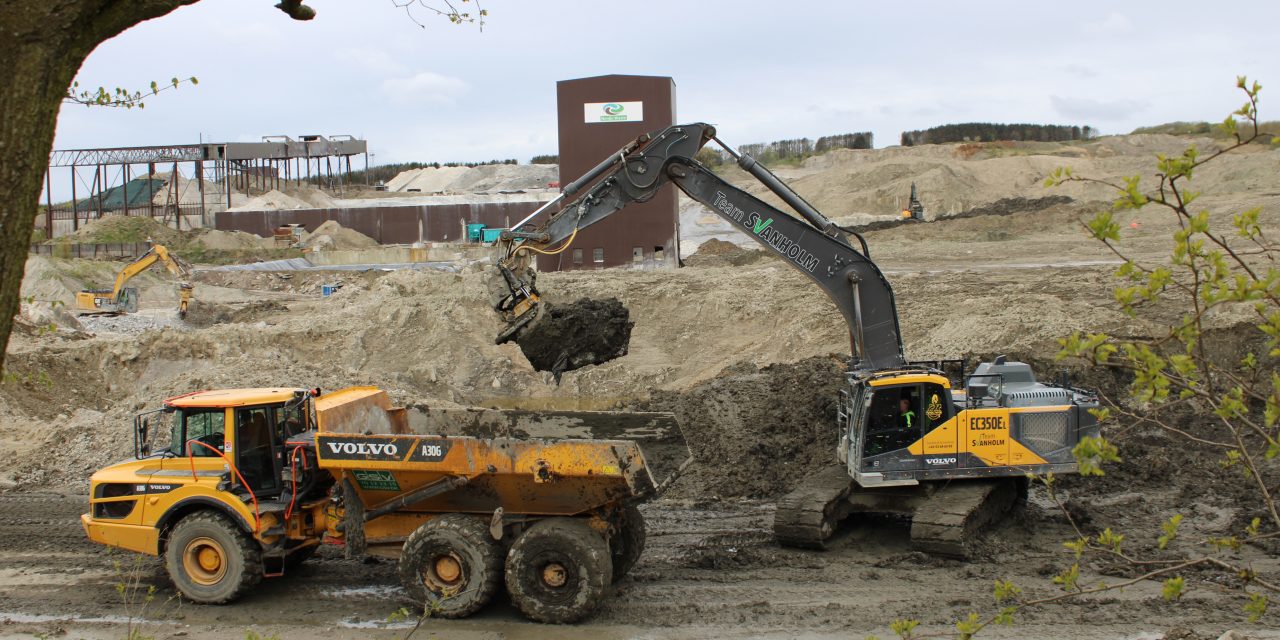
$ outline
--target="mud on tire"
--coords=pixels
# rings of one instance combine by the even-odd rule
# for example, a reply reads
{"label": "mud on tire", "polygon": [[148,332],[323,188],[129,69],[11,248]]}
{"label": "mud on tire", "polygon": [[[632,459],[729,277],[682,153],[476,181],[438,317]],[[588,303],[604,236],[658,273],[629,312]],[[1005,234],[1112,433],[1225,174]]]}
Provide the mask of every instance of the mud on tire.
{"label": "mud on tire", "polygon": [[612,559],[608,545],[603,537],[590,528],[585,520],[570,518],[549,518],[536,523],[519,537],[512,546],[506,559],[506,582],[513,604],[532,620],[550,623],[572,623],[585,617],[596,609],[612,579]]}
{"label": "mud on tire", "polygon": [[628,504],[619,510],[615,524],[617,528],[610,542],[610,548],[612,563],[612,582],[616,583],[632,569],[641,555],[645,547],[646,531],[645,521],[635,504]]}
{"label": "mud on tire", "polygon": [[404,544],[398,566],[400,580],[411,598],[434,616],[449,618],[459,618],[471,615],[488,603],[498,588],[502,573],[502,549],[492,538],[487,525],[477,517],[459,514],[447,514],[430,519],[411,534]]}
{"label": "mud on tire", "polygon": [[236,599],[261,581],[263,574],[261,550],[258,544],[237,525],[224,516],[210,511],[200,511],[185,517],[174,526],[169,535],[165,554],[166,566],[169,577],[184,598],[199,604],[223,604]]}

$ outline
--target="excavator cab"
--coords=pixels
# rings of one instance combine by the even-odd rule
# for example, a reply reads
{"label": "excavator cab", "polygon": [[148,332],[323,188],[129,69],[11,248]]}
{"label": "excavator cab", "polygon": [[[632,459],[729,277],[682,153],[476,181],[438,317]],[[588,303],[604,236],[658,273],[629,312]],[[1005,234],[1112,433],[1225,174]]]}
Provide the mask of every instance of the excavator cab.
{"label": "excavator cab", "polygon": [[914,473],[924,468],[937,468],[948,465],[954,466],[954,461],[941,457],[929,459],[912,453],[912,445],[955,418],[957,410],[953,403],[949,380],[939,373],[908,373],[898,375],[888,374],[865,380],[853,380],[851,392],[845,394],[849,399],[840,415],[842,437],[841,456],[848,466],[850,476],[867,485],[916,484]]}

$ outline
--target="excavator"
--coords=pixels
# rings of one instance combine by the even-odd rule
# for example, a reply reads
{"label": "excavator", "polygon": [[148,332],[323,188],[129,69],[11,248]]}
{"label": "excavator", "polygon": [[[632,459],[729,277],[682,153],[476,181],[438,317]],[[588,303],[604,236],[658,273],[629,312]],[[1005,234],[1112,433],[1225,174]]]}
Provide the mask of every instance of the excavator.
{"label": "excavator", "polygon": [[193,285],[187,280],[191,275],[190,267],[165,247],[154,243],[147,252],[123,268],[117,275],[112,289],[100,290],[89,289],[76,292],[76,309],[82,314],[116,314],[136,312],[138,307],[138,292],[136,288],[126,286],[131,279],[157,263],[161,263],[176,277],[180,278],[179,287],[179,317],[185,317],[193,290]]}
{"label": "excavator", "polygon": [[[695,122],[640,136],[563,189],[561,195],[501,234],[497,267],[507,288],[494,307],[506,324],[496,341],[517,340],[537,324],[543,307],[530,264],[531,253],[563,250],[581,230],[637,202],[647,201],[669,182],[704,205],[810,279],[830,298],[847,324],[852,349],[830,439],[837,449],[831,466],[804,479],[796,490],[778,500],[773,528],[777,541],[786,546],[823,549],[847,516],[866,513],[902,515],[911,518],[911,542],[916,549],[940,555],[969,557],[979,532],[1013,507],[1025,491],[1027,474],[1078,472],[1072,448],[1084,438],[1098,435],[1096,393],[1072,387],[1067,379],[1057,386],[1037,381],[1029,365],[1000,357],[980,364],[966,377],[962,361],[911,362],[905,355],[892,286],[872,259],[864,236],[829,220],[760,163],[719,140],[712,125]],[[694,158],[699,149],[713,140],[743,169],[799,215],[788,214],[724,180]],[[529,223],[545,209],[576,195],[538,226]],[[960,362],[960,373],[954,382],[942,368]]]}

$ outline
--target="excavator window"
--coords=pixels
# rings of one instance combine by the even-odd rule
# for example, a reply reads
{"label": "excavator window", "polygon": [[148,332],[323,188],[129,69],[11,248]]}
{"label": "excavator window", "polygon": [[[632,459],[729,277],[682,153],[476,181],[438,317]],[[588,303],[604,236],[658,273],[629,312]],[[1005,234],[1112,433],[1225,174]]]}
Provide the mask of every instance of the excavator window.
{"label": "excavator window", "polygon": [[881,387],[875,389],[869,409],[864,456],[873,456],[905,448],[921,436],[922,417],[920,398],[920,387],[916,385]]}

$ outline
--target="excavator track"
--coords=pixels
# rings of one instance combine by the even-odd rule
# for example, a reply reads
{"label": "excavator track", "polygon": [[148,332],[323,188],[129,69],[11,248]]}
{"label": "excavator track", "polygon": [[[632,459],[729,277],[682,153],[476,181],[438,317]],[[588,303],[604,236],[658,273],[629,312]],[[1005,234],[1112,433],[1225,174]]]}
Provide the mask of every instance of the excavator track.
{"label": "excavator track", "polygon": [[844,465],[833,465],[806,478],[799,487],[779,500],[774,517],[774,532],[776,540],[783,546],[823,550],[839,523],[848,513],[848,498],[853,484]]}
{"label": "excavator track", "polygon": [[981,530],[1010,510],[1019,495],[1019,479],[1009,478],[989,481],[968,480],[953,482],[938,488],[926,502],[918,507],[913,514],[910,535],[913,549],[927,553],[966,559],[970,556],[974,540]]}

